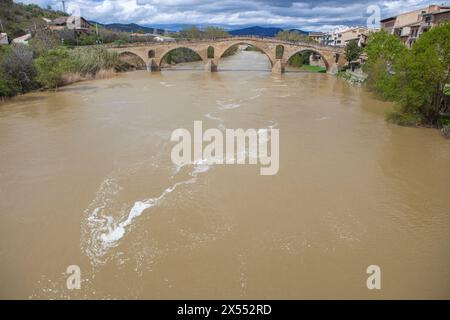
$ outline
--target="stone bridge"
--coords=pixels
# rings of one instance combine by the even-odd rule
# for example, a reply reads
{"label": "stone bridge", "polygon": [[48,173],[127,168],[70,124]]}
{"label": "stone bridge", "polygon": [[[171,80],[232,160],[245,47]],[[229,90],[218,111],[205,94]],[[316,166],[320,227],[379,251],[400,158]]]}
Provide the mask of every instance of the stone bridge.
{"label": "stone bridge", "polygon": [[227,38],[214,40],[181,40],[173,42],[153,43],[140,43],[123,46],[112,46],[107,48],[120,54],[132,54],[140,57],[147,67],[148,71],[160,71],[164,57],[171,51],[178,48],[187,48],[197,53],[201,58],[205,66],[205,70],[213,72],[217,71],[220,60],[226,50],[235,45],[244,44],[251,45],[262,51],[268,58],[272,66],[272,72],[277,73],[284,73],[287,61],[294,55],[300,52],[309,51],[320,55],[329,73],[336,73],[339,67],[347,63],[343,48],[310,43],[291,42],[268,38],[238,37]]}

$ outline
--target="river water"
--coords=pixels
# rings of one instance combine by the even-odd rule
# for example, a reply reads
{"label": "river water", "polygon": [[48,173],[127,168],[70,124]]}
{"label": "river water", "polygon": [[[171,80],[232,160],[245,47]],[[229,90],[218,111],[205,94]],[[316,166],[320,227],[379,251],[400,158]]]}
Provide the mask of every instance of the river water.
{"label": "river water", "polygon": [[[375,100],[365,89],[352,87],[331,75],[290,72],[283,75],[272,74],[265,56],[255,52],[242,52],[222,60],[219,73],[204,73],[199,64],[187,64],[156,74],[137,72],[122,74],[110,79],[82,82],[53,92],[31,93],[0,105],[0,298],[153,298],[252,298],[340,298],[450,298],[450,142],[442,138],[437,130],[408,128],[387,124],[383,114],[392,105]],[[202,164],[178,168],[170,160],[172,130],[179,128],[193,129],[194,120],[202,120],[204,128],[276,128],[280,130],[280,170],[276,176],[261,176],[256,166],[209,166]],[[81,268],[81,290],[66,289],[66,268],[75,264]],[[371,265],[380,265],[382,290],[368,290],[366,268]]]}

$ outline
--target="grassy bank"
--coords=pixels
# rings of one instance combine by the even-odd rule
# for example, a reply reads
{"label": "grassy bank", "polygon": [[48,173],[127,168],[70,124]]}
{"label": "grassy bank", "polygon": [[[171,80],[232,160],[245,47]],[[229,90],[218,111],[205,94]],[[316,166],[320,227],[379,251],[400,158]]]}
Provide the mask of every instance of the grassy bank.
{"label": "grassy bank", "polygon": [[129,66],[124,62],[120,60],[118,55],[105,49],[96,47],[69,49],[65,47],[58,47],[38,53],[34,51],[29,47],[24,45],[16,45],[12,46],[3,46],[0,51],[0,98],[4,98],[11,97],[39,89],[55,89],[61,86],[88,79],[93,79],[104,78],[113,75],[114,73],[127,70]]}
{"label": "grassy bank", "polygon": [[299,70],[307,72],[313,72],[322,73],[326,73],[327,71],[328,70],[324,67],[318,66],[306,65],[302,65],[299,69]]}

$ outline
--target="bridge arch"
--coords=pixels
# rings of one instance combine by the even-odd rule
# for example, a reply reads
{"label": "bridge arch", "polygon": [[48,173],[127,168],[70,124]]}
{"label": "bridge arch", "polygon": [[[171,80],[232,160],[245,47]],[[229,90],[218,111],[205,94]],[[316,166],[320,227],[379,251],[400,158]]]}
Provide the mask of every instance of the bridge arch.
{"label": "bridge arch", "polygon": [[297,54],[300,54],[304,52],[310,52],[319,56],[320,56],[326,67],[327,71],[329,71],[333,61],[329,61],[328,60],[324,55],[324,54],[319,51],[314,49],[315,48],[300,48],[297,50],[295,50],[291,52],[290,53],[286,58],[286,63],[288,63],[291,59],[293,57]]}
{"label": "bridge arch", "polygon": [[124,62],[136,68],[137,69],[146,69],[147,64],[145,59],[138,54],[134,52],[130,51],[123,51],[119,53],[118,52],[119,59]]}
{"label": "bridge arch", "polygon": [[193,52],[205,63],[205,57],[198,51],[194,48],[187,46],[179,45],[181,46],[175,46],[168,49],[161,54],[158,63],[158,65],[161,67],[164,60],[169,53],[175,50],[180,49],[185,49],[189,50]]}
{"label": "bridge arch", "polygon": [[276,59],[282,59],[284,55],[285,47],[282,45],[277,45],[276,48]]}
{"label": "bridge arch", "polygon": [[210,59],[214,59],[215,57],[215,48],[213,46],[209,46],[207,49],[207,58]]}
{"label": "bridge arch", "polygon": [[234,46],[239,45],[248,45],[254,47],[266,55],[269,60],[271,64],[271,67],[273,67],[275,62],[274,59],[265,47],[262,45],[253,41],[237,41],[229,43],[228,43],[222,48],[221,49],[219,54],[217,54],[216,58],[217,64],[219,61],[223,56],[225,52]]}

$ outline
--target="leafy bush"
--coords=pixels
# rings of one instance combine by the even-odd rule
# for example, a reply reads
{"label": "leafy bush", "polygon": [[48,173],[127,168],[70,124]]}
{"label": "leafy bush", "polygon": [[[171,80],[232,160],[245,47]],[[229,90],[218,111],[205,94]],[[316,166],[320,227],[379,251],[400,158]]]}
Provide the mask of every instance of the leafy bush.
{"label": "leafy bush", "polygon": [[6,97],[10,97],[14,96],[18,93],[18,89],[14,84],[11,78],[6,75],[5,73],[1,72],[0,73],[0,98]]}
{"label": "leafy bush", "polygon": [[400,90],[397,84],[397,80],[395,77],[395,68],[398,62],[404,57],[407,52],[407,49],[396,36],[387,33],[387,32],[383,30],[372,34],[369,38],[368,43],[365,49],[368,59],[364,66],[364,69],[368,75],[367,84],[379,97],[389,100],[397,100],[400,94]]}
{"label": "leafy bush", "polygon": [[309,37],[300,33],[301,32],[295,31],[283,30],[285,31],[280,31],[276,36],[277,39],[285,41],[299,42],[303,42],[314,43],[316,42]]}
{"label": "leafy bush", "polygon": [[215,39],[226,38],[230,36],[230,35],[225,29],[218,27],[208,26],[204,31],[202,37],[206,39]]}
{"label": "leafy bush", "polygon": [[0,77],[1,87],[0,96],[11,96],[16,94],[25,93],[37,87],[34,80],[36,73],[33,61],[33,53],[26,45],[16,45],[14,46],[10,46],[3,48],[0,57]]}
{"label": "leafy bush", "polygon": [[50,50],[42,54],[35,62],[36,68],[38,72],[37,81],[44,87],[50,89],[56,88],[63,84],[63,75],[70,72],[74,69],[74,65],[67,49],[61,47],[56,49]]}
{"label": "leafy bush", "polygon": [[57,32],[55,32],[48,30],[41,30],[43,31],[36,32],[30,42],[30,47],[33,51],[36,57],[48,50],[54,49],[60,45],[61,41],[59,36]]}
{"label": "leafy bush", "polygon": [[127,43],[126,41],[122,39],[117,39],[119,40],[116,40],[113,42],[115,46],[121,46],[127,44]]}
{"label": "leafy bush", "polygon": [[304,65],[309,65],[310,63],[310,57],[312,53],[309,51],[304,51],[295,54],[289,59],[288,63],[290,66],[301,67]]}
{"label": "leafy bush", "polygon": [[422,120],[420,116],[416,114],[403,112],[403,110],[397,106],[394,109],[390,110],[386,113],[386,117],[387,121],[398,124],[398,125],[407,126],[416,126],[422,123]]}
{"label": "leafy bush", "polygon": [[178,48],[171,51],[165,55],[164,60],[167,64],[169,64],[176,63],[174,64],[180,63],[198,61],[202,60],[200,56],[197,53],[190,49],[182,47],[183,48]]}
{"label": "leafy bush", "polygon": [[87,75],[94,75],[101,70],[108,70],[113,69],[118,71],[123,69],[124,63],[120,59],[118,54],[107,50],[105,48],[97,47],[90,47],[88,48],[76,48],[70,52],[70,57],[73,62],[73,71],[79,73],[84,76]]}
{"label": "leafy bush", "polygon": [[398,102],[398,107],[387,116],[389,121],[394,121],[400,124],[409,125],[420,123],[420,124],[436,126],[441,113],[447,112],[449,108],[448,101],[444,95],[445,85],[449,82],[450,50],[450,24],[448,23],[433,28],[420,36],[410,51],[403,45],[398,38],[383,31],[373,34],[370,38],[366,48],[368,60],[364,68],[368,74],[367,83],[380,97]]}
{"label": "leafy bush", "polygon": [[97,38],[95,34],[82,34],[79,39],[79,44],[83,46],[88,45],[92,45],[96,44]]}
{"label": "leafy bush", "polygon": [[398,100],[401,93],[398,87],[397,83],[397,79],[394,75],[389,72],[386,66],[386,62],[381,58],[377,58],[376,61],[373,61],[370,66],[370,70],[368,72],[367,85],[376,93],[379,98],[386,100]]}

